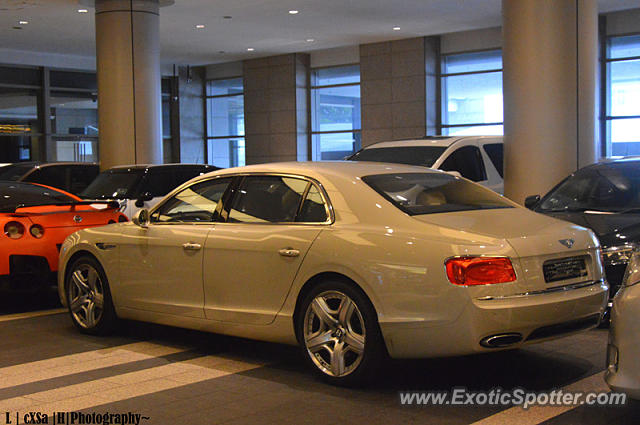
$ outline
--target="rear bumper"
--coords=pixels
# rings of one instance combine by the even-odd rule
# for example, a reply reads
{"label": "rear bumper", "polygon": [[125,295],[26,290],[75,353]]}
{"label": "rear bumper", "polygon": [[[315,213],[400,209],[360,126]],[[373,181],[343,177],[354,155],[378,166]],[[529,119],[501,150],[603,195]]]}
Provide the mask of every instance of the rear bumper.
{"label": "rear bumper", "polygon": [[[488,299],[474,299],[469,302],[458,319],[444,326],[429,326],[420,321],[403,322],[399,321],[380,322],[380,326],[390,355],[395,358],[418,358],[463,355],[517,347],[525,344],[544,341],[597,326],[608,300],[608,285],[603,281],[596,281],[589,284],[563,290]],[[492,348],[486,345],[487,338],[502,334],[521,337],[509,339],[510,345]]]}
{"label": "rear bumper", "polygon": [[54,242],[48,243],[27,243],[23,244],[19,241],[13,246],[7,246],[5,249],[5,254],[0,257],[0,275],[6,275],[18,273],[23,271],[22,266],[16,266],[15,261],[15,257],[24,258],[34,257],[44,259],[47,265],[48,270],[53,272],[57,271],[59,251],[60,244]]}

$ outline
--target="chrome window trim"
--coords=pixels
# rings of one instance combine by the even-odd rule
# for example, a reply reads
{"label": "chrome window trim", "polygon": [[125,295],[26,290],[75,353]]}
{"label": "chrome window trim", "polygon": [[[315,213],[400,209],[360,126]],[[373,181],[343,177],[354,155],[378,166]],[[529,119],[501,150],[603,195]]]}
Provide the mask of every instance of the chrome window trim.
{"label": "chrome window trim", "polygon": [[[184,183],[165,196],[162,201],[150,209],[149,214],[150,217],[163,205],[183,190],[193,185],[222,178],[229,178],[259,176],[269,176],[293,178],[300,179],[312,184],[318,188],[324,204],[327,218],[324,222],[256,222],[252,223],[248,222],[239,222],[235,223],[226,221],[196,222],[163,222],[165,223],[152,222],[148,223],[151,225],[192,224],[223,224],[221,223],[236,224],[267,225],[318,225],[325,226],[332,225],[335,221],[335,215],[334,210],[326,191],[321,182],[311,177],[303,175],[288,173],[278,173],[266,172],[242,172],[225,174],[199,179],[189,184]],[[217,212],[222,203],[222,198],[218,205]],[[304,194],[305,196],[310,187],[307,187]]]}

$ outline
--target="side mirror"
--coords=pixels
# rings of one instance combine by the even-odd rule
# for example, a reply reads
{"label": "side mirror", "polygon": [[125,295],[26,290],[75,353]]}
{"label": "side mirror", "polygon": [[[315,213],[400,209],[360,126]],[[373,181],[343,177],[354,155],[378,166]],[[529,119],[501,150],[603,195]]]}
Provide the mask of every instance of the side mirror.
{"label": "side mirror", "polygon": [[540,200],[541,199],[540,195],[531,195],[533,196],[528,196],[525,200],[524,204],[526,208],[531,209],[533,209]]}
{"label": "side mirror", "polygon": [[147,228],[149,223],[150,218],[149,216],[149,212],[147,209],[143,208],[136,212],[132,219],[132,222],[138,226],[142,228]]}
{"label": "side mirror", "polygon": [[145,207],[144,206],[144,202],[151,201],[149,200],[153,199],[153,195],[149,192],[144,192],[146,193],[141,194],[139,198],[135,201],[135,206],[139,208]]}

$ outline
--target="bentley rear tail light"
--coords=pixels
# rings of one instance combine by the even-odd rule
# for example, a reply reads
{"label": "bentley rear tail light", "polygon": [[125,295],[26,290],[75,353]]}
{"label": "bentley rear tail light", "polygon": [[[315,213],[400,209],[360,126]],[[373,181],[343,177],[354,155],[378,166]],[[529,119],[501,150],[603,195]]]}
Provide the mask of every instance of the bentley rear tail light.
{"label": "bentley rear tail light", "polygon": [[4,231],[5,235],[12,239],[18,239],[22,237],[25,231],[24,225],[19,222],[15,221],[11,221],[6,223],[4,227]]}
{"label": "bentley rear tail light", "polygon": [[44,229],[41,225],[37,224],[35,224],[30,227],[30,232],[32,236],[38,239],[42,238],[44,235]]}
{"label": "bentley rear tail light", "polygon": [[445,264],[448,279],[453,284],[466,286],[492,284],[511,282],[516,280],[516,275],[510,259],[501,257],[460,257],[447,260]]}

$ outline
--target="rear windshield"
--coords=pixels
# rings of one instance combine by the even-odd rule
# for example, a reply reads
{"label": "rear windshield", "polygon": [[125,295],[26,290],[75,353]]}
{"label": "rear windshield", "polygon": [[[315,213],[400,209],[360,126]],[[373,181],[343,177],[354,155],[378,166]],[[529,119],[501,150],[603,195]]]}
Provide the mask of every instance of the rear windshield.
{"label": "rear windshield", "polygon": [[361,150],[348,159],[358,161],[385,162],[431,167],[446,149],[445,147],[429,146],[405,146],[401,147],[371,148]]}
{"label": "rear windshield", "polygon": [[415,215],[448,212],[487,209],[512,208],[512,205],[501,196],[478,185],[445,173],[397,173],[366,176],[361,179],[401,210],[411,215]]}
{"label": "rear windshield", "polygon": [[76,200],[60,192],[47,188],[41,186],[21,183],[0,183],[0,212],[14,211],[19,206],[44,205],[63,203],[75,202]]}
{"label": "rear windshield", "polygon": [[81,197],[87,199],[132,199],[136,194],[140,182],[144,174],[144,169],[124,169],[120,170],[110,170],[102,172],[85,190],[80,193]]}
{"label": "rear windshield", "polygon": [[18,181],[25,174],[29,171],[34,168],[33,162],[28,164],[14,164],[0,167],[0,180]]}

